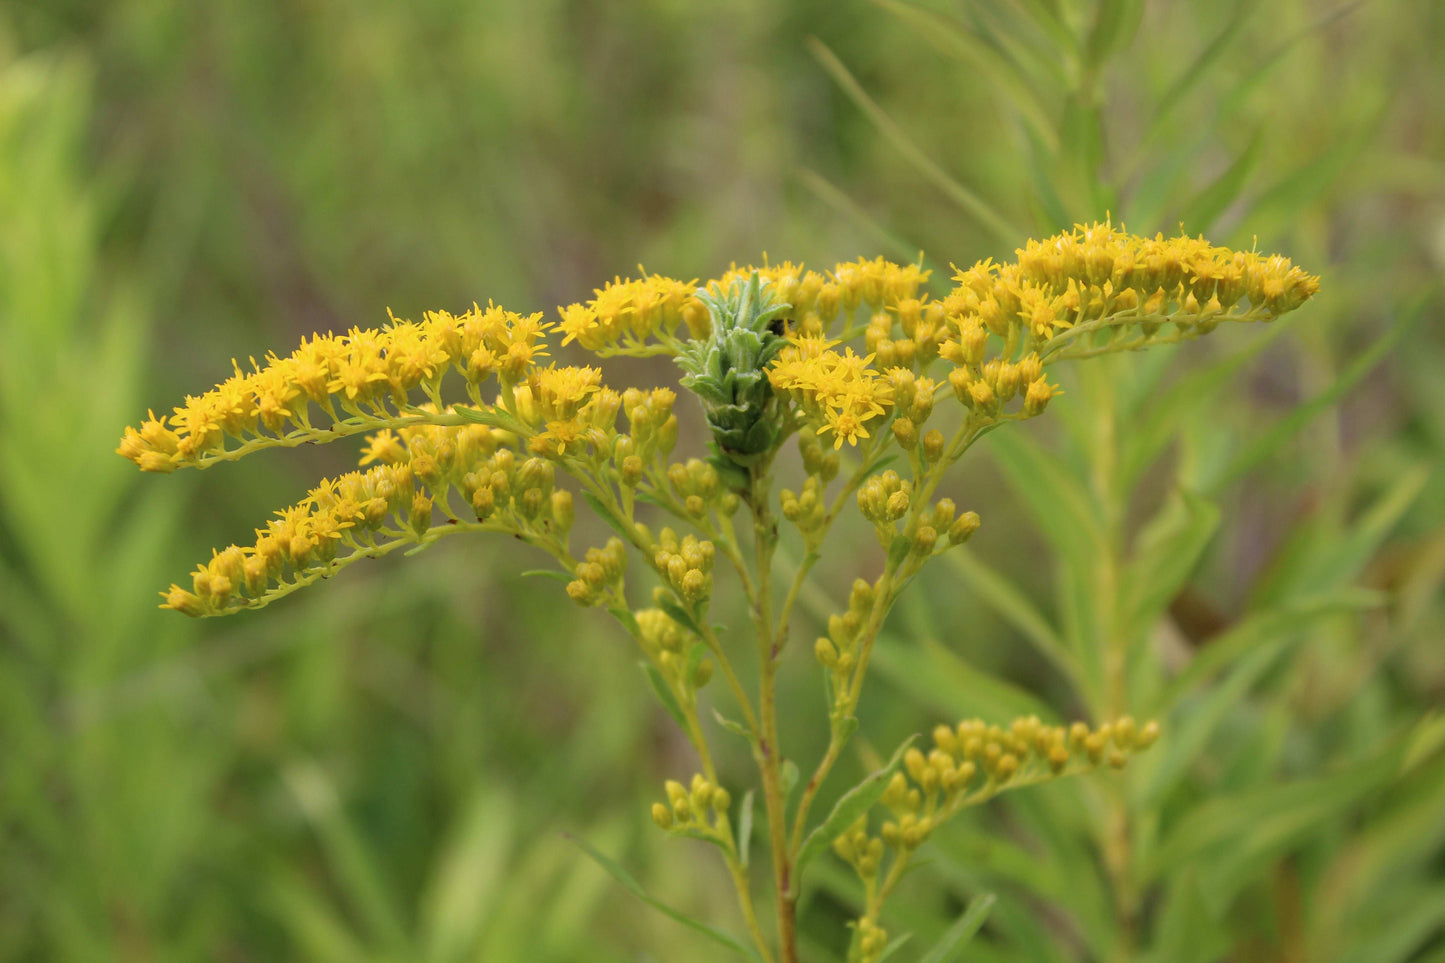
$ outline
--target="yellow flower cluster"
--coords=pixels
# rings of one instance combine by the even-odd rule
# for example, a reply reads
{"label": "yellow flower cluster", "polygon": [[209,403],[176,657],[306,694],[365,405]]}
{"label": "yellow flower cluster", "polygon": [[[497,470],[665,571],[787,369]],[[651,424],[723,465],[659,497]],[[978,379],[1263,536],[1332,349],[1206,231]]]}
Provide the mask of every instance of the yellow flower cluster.
{"label": "yellow flower cluster", "polygon": [[871,363],[873,355],[858,357],[849,346],[841,354],[830,350],[840,342],[827,340],[820,335],[800,335],[794,337],[769,370],[769,378],[774,388],[798,405],[820,434],[829,431],[833,433],[835,450],[846,441],[851,445],[870,436],[867,426],[869,421],[886,413],[893,404],[892,386]]}
{"label": "yellow flower cluster", "polygon": [[746,280],[755,272],[770,286],[777,299],[792,306],[790,328],[798,333],[821,336],[841,314],[849,317],[861,305],[880,311],[917,296],[919,289],[931,274],[917,265],[900,265],[880,258],[839,263],[827,276],[792,263],[734,266],[719,281],[724,286],[735,280]]}
{"label": "yellow flower cluster", "polygon": [[904,753],[903,770],[894,773],[880,800],[893,817],[884,821],[876,841],[868,835],[866,818],[861,819],[835,841],[833,849],[866,879],[876,875],[884,847],[906,853],[920,846],[943,820],[961,808],[984,801],[1003,788],[1027,784],[1107,764],[1117,769],[1126,765],[1130,756],[1151,746],[1159,738],[1159,725],[1152,721],[1140,726],[1128,715],[1094,728],[1078,721],[1068,727],[1047,725],[1032,716],[1014,720],[1006,729],[974,718],[954,726],[940,725],[933,732],[934,748],[926,753],[915,747]]}
{"label": "yellow flower cluster", "polygon": [[163,606],[193,616],[221,615],[262,604],[339,567],[338,550],[341,546],[376,546],[376,536],[386,530],[388,518],[395,516],[405,528],[424,531],[430,524],[433,503],[428,495],[417,487],[409,465],[380,465],[323,482],[298,504],[278,513],[278,517],[257,531],[253,546],[230,545],[193,573],[191,591],[174,584],[165,594]]}
{"label": "yellow flower cluster", "polygon": [[694,296],[696,282],[684,282],[645,273],[637,280],[616,278],[612,283],[594,291],[594,298],[585,304],[577,303],[558,309],[561,318],[558,328],[564,334],[563,345],[576,340],[581,346],[599,355],[653,353],[643,342],[658,335],[663,338],[662,352],[674,353],[678,344],[672,336],[680,322],[685,323],[692,339],[705,337],[710,327],[707,308]]}
{"label": "yellow flower cluster", "polygon": [[1283,258],[1213,246],[1203,239],[1185,236],[1148,238],[1131,235],[1106,223],[1097,223],[1039,241],[1031,241],[1017,252],[1017,263],[1000,265],[986,260],[954,276],[959,285],[942,302],[961,342],[974,335],[974,322],[999,337],[1014,338],[1021,332],[1042,352],[1061,331],[1112,317],[1115,324],[1137,324],[1149,335],[1163,322],[1174,322],[1184,330],[1225,320],[1267,320],[1294,309],[1318,291],[1318,280]]}
{"label": "yellow flower cluster", "polygon": [[[227,546],[193,574],[191,590],[172,584],[162,606],[195,616],[219,615],[263,605],[363,557],[372,557],[454,531],[484,527],[564,540],[575,516],[571,491],[555,488],[555,465],[543,457],[517,458],[513,433],[476,424],[457,427],[421,424],[380,431],[368,437],[360,463],[371,468],[328,479],[258,532],[253,546]],[[477,521],[462,526],[451,498],[458,497]],[[434,512],[440,512],[453,526],[432,530]]]}
{"label": "yellow flower cluster", "polygon": [[[169,416],[151,416],[138,428],[127,428],[117,452],[147,471],[169,472],[184,466],[201,467],[260,445],[275,444],[289,437],[293,443],[314,439],[324,430],[331,438],[372,428],[374,418],[392,416],[388,401],[398,412],[411,410],[408,393],[420,387],[434,404],[440,405],[439,383],[449,368],[463,373],[477,402],[476,387],[495,374],[506,384],[521,379],[537,358],[547,353],[542,339],[549,327],[537,313],[526,317],[491,305],[456,316],[444,311],[427,313],[421,323],[395,319],[383,330],[354,328],[345,335],[315,335],[285,359],[269,355],[265,364],[246,374],[237,367],[234,376],[201,396],[190,397]],[[322,429],[313,428],[310,405],[315,404],[333,424]],[[227,437],[241,441],[241,448],[227,448]]]}

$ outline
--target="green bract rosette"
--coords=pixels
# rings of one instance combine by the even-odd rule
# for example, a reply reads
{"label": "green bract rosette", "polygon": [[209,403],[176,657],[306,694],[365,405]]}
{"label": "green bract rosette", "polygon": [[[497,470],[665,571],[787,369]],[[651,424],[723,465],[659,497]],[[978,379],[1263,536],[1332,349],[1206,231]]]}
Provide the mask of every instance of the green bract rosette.
{"label": "green bract rosette", "polygon": [[781,421],[766,369],[786,344],[779,322],[793,306],[778,300],[756,271],[745,280],[735,279],[725,284],[716,281],[694,295],[711,312],[711,331],[706,339],[688,341],[675,359],[685,375],[679,381],[701,399],[713,438],[714,462],[726,475],[737,476],[737,468],[749,465],[776,446],[781,432]]}

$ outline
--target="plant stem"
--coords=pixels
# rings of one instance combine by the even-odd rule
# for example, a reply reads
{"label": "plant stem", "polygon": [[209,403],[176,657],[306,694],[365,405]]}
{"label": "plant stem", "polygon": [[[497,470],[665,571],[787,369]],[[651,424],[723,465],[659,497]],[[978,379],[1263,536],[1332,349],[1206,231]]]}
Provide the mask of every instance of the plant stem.
{"label": "plant stem", "polygon": [[770,836],[776,896],[780,958],[783,963],[797,963],[796,932],[796,897],[792,892],[792,860],[789,852],[786,829],[786,802],[782,784],[782,754],[779,740],[776,708],[776,678],[782,638],[774,632],[772,611],[771,564],[777,541],[776,523],[770,509],[770,458],[766,458],[750,468],[750,487],[747,501],[753,516],[756,575],[753,614],[758,639],[760,667],[759,709],[761,729],[758,742],[757,760],[761,770]]}

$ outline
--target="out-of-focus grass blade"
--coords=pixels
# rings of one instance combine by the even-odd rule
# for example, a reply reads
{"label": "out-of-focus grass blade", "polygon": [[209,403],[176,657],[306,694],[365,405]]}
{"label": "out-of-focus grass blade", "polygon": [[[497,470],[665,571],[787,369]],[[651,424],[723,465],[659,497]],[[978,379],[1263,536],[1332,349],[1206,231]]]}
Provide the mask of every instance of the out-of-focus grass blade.
{"label": "out-of-focus grass blade", "polygon": [[1351,135],[1336,140],[1329,148],[1264,191],[1251,205],[1248,215],[1241,224],[1239,232],[1242,236],[1269,236],[1285,225],[1293,224],[1301,213],[1312,206],[1373,139],[1376,131],[1371,127],[1363,126]]}
{"label": "out-of-focus grass blade", "polygon": [[1076,219],[1059,193],[1055,169],[1057,157],[1057,150],[1048,146],[1047,142],[1029,132],[1028,162],[1032,188],[1030,203],[1036,206],[1035,215],[1040,222],[1041,233],[1049,234],[1070,228]]}
{"label": "out-of-focus grass blade", "polygon": [[448,963],[462,959],[493,911],[493,904],[506,879],[515,823],[512,804],[500,791],[487,787],[478,787],[452,835],[442,848],[430,881],[421,899],[420,916],[427,959],[436,963]]}
{"label": "out-of-focus grass blade", "polygon": [[365,938],[351,931],[344,920],[326,903],[316,890],[303,882],[301,876],[288,873],[277,877],[268,900],[275,915],[290,935],[293,947],[301,958],[332,963],[360,963],[375,958],[368,951]]}
{"label": "out-of-focus grass blade", "polygon": [[1220,215],[1232,204],[1238,200],[1245,185],[1254,171],[1260,157],[1263,140],[1261,132],[1256,131],[1250,142],[1230,166],[1183,207],[1180,218],[1188,231],[1209,233]]}
{"label": "out-of-focus grass blade", "polygon": [[1032,134],[1048,147],[1051,152],[1058,149],[1058,137],[1053,120],[1026,76],[994,47],[957,22],[936,12],[902,0],[872,0],[876,5],[894,15],[917,32],[920,37],[943,53],[966,64],[998,87],[1004,94],[1008,106],[1017,112]]}
{"label": "out-of-focus grass blade", "polygon": [[1176,713],[1177,723],[1166,725],[1159,749],[1134,764],[1142,775],[1136,783],[1140,810],[1150,810],[1160,805],[1185,776],[1193,763],[1206,750],[1209,739],[1264,674],[1276,663],[1299,634],[1295,632],[1268,640],[1239,659],[1222,683],[1204,695],[1184,713]]}
{"label": "out-of-focus grass blade", "polygon": [[1020,4],[1030,15],[1035,25],[1043,32],[1059,51],[1066,52],[1076,50],[1079,41],[1074,32],[1066,22],[1057,0],[1020,0]]}
{"label": "out-of-focus grass blade", "polygon": [[1044,450],[1038,443],[1015,430],[993,433],[989,442],[989,449],[1009,479],[1012,490],[1022,495],[1041,533],[1069,563],[1082,571],[1088,571],[1104,548],[1103,537],[1090,495],[1057,458]]}
{"label": "out-of-focus grass blade", "polygon": [[1273,570],[1255,594],[1258,603],[1267,604],[1307,592],[1312,593],[1346,585],[1353,580],[1375,554],[1385,538],[1418,497],[1430,478],[1430,467],[1419,465],[1398,478],[1357,521],[1341,532],[1317,528],[1287,546],[1281,559],[1273,564]]}
{"label": "out-of-focus grass blade", "polygon": [[1382,593],[1356,588],[1296,598],[1286,605],[1250,615],[1225,632],[1209,639],[1185,669],[1168,684],[1150,707],[1147,716],[1158,716],[1169,712],[1180,699],[1215,673],[1232,664],[1249,650],[1272,643],[1284,634],[1306,630],[1313,620],[1378,606],[1385,600]]}
{"label": "out-of-focus grass blade", "polygon": [[1308,401],[1294,408],[1265,432],[1256,436],[1230,463],[1211,478],[1200,480],[1204,495],[1213,495],[1226,485],[1240,477],[1283,447],[1285,441],[1346,394],[1393,350],[1403,337],[1412,330],[1433,293],[1432,289],[1421,294],[1404,309],[1385,335],[1375,342],[1344,370],[1331,386]]}
{"label": "out-of-focus grass blade", "polygon": [[1217,906],[1232,894],[1213,890],[1213,884],[1230,884],[1237,878],[1241,864],[1279,850],[1323,821],[1339,816],[1395,779],[1404,749],[1404,739],[1396,738],[1366,759],[1325,775],[1282,784],[1256,787],[1241,792],[1216,796],[1194,808],[1168,833],[1145,871],[1148,879],[1173,868],[1207,857],[1209,868],[1205,875],[1207,898]]}
{"label": "out-of-focus grass blade", "polygon": [[989,912],[996,901],[995,894],[989,893],[981,895],[972,901],[963,916],[951,926],[938,943],[933,946],[925,956],[920,959],[919,963],[949,963],[960,958],[956,955],[979,931],[987,919]]}
{"label": "out-of-focus grass blade", "polygon": [[1219,390],[1249,362],[1258,356],[1288,329],[1297,315],[1291,315],[1269,325],[1245,347],[1178,379],[1161,394],[1156,393],[1130,414],[1130,431],[1123,433],[1120,443],[1120,461],[1121,484],[1125,489],[1132,488],[1139,476],[1178,435],[1183,421],[1195,409],[1209,406]]}
{"label": "out-of-focus grass blade", "polygon": [[[1370,938],[1358,941],[1350,950],[1336,958],[1341,963],[1436,963],[1445,958],[1445,947],[1438,943],[1439,933],[1445,914],[1445,886],[1437,885],[1424,892],[1415,893],[1410,899],[1384,909],[1387,918],[1371,921],[1373,933]],[[1418,954],[1433,949],[1437,950],[1433,956],[1422,956]]]}
{"label": "out-of-focus grass blade", "polygon": [[1213,75],[1210,69],[1223,53],[1231,48],[1232,42],[1248,18],[1260,6],[1253,0],[1240,0],[1225,26],[1181,73],[1173,83],[1157,100],[1154,113],[1149,123],[1147,138],[1151,139],[1159,134],[1162,125],[1169,115],[1198,82]]}
{"label": "out-of-focus grass blade", "polygon": [[868,234],[878,238],[887,252],[902,261],[911,262],[918,256],[919,246],[910,244],[877,221],[847,195],[819,173],[809,168],[801,168],[797,173],[802,185],[826,204],[839,212]]}
{"label": "out-of-focus grass blade", "polygon": [[285,780],[306,816],[316,830],[334,880],[368,930],[372,946],[385,952],[409,952],[409,938],[396,904],[363,841],[345,816],[330,780],[318,766],[309,762],[291,764],[282,772]]}
{"label": "out-of-focus grass blade", "polygon": [[562,834],[606,871],[630,893],[651,907],[672,919],[757,963],[761,963],[760,958],[755,950],[729,935],[668,906],[651,896],[631,874],[619,864],[596,849],[579,837],[569,834]]}
{"label": "out-of-focus grass blade", "polygon": [[948,715],[951,721],[968,716],[975,716],[1001,724],[1020,716],[1037,715],[1046,720],[1057,716],[1048,706],[1027,691],[970,665],[937,640],[925,639],[919,644],[905,643],[885,634],[880,636],[874,650],[872,665],[891,683],[917,700],[927,702]]}
{"label": "out-of-focus grass blade", "polygon": [[1347,15],[1366,1],[1357,0],[1341,4],[1320,14],[1310,23],[1282,41],[1249,73],[1245,75],[1223,99],[1217,115],[1217,122],[1221,122],[1233,116],[1239,108],[1296,46],[1314,34],[1322,31],[1337,20]]}
{"label": "out-of-focus grass blade", "polygon": [[949,568],[964,581],[976,596],[1001,616],[1027,639],[1074,685],[1079,685],[1077,665],[1052,625],[1016,585],[992,566],[982,563],[963,545],[948,552],[943,558]]}
{"label": "out-of-focus grass blade", "polygon": [[1016,244],[1025,233],[1000,214],[982,198],[959,183],[934,162],[924,151],[915,144],[863,89],[847,68],[826,45],[816,38],[809,37],[807,43],[814,56],[850,99],[863,111],[879,130],[910,163],[947,196],[1008,245]]}
{"label": "out-of-focus grass blade", "polygon": [[1216,505],[1186,490],[1180,490],[1177,498],[1168,503],[1143,531],[1123,579],[1126,602],[1126,636],[1130,638],[1147,638],[1147,632],[1192,573],[1219,525],[1220,511]]}
{"label": "out-of-focus grass blade", "polygon": [[1143,14],[1144,5],[1142,0],[1101,0],[1084,46],[1084,59],[1088,69],[1097,70],[1107,62],[1114,54],[1128,45],[1137,33]]}

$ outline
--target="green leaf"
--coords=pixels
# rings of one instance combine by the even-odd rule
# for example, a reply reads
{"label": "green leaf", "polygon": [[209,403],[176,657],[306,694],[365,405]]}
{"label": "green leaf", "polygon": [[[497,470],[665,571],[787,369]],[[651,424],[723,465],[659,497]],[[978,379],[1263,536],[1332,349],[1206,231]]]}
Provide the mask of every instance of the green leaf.
{"label": "green leaf", "polygon": [[295,763],[283,771],[284,778],[303,812],[316,831],[331,877],[368,932],[375,949],[390,948],[399,952],[408,947],[409,940],[398,904],[373,853],[347,817],[330,779],[320,766],[311,762]]}
{"label": "green leaf", "polygon": [[704,635],[701,628],[691,614],[669,597],[663,596],[658,602],[658,606],[675,622],[701,639]]}
{"label": "green leaf", "polygon": [[894,771],[901,761],[905,752],[917,738],[916,733],[902,743],[888,762],[842,796],[824,821],[813,829],[804,841],[794,865],[792,893],[796,895],[798,883],[807,864],[828,847],[861,816],[865,815],[881,797]]}
{"label": "green leaf", "polygon": [[532,569],[520,572],[520,577],[543,577],[556,580],[565,583],[569,583],[574,579],[571,575],[562,571],[551,569]]}
{"label": "green leaf", "polygon": [[643,671],[655,695],[669,714],[684,731],[688,730],[686,718],[680,706],[670,688],[658,669],[648,661],[639,661],[639,666]]}
{"label": "green leaf", "polygon": [[888,943],[876,959],[876,963],[882,963],[891,956],[911,939],[912,933],[904,933]]}
{"label": "green leaf", "polygon": [[1066,677],[1077,685],[1077,666],[1053,626],[1016,585],[994,568],[979,561],[975,555],[963,545],[944,554],[945,563],[963,580],[978,599],[991,608],[1029,641]]}
{"label": "green leaf", "polygon": [[464,815],[450,832],[422,898],[420,909],[427,949],[426,960],[460,960],[475,940],[507,886],[510,850],[516,840],[514,807],[510,799],[488,786],[476,788]]}
{"label": "green leaf", "polygon": [[994,894],[982,894],[971,902],[966,912],[951,926],[938,943],[933,946],[925,956],[920,959],[918,963],[947,963],[957,959],[956,952],[968,943],[982,927],[996,899]]}
{"label": "green leaf", "polygon": [[973,715],[1002,723],[1021,716],[1036,715],[1045,720],[1057,717],[1048,705],[1024,689],[971,665],[938,640],[926,639],[916,644],[900,642],[890,635],[882,634],[875,645],[872,664],[890,683],[915,699],[931,704],[952,719]]}
{"label": "green leaf", "polygon": [[1159,133],[1162,123],[1178,104],[1198,82],[1213,75],[1210,70],[1211,65],[1226,51],[1231,49],[1234,39],[1247,19],[1260,6],[1253,0],[1241,0],[1235,7],[1229,21],[1191,63],[1183,69],[1173,84],[1159,97],[1155,107],[1154,115],[1149,124],[1149,138],[1155,137]]}
{"label": "green leaf", "polygon": [[1346,612],[1363,610],[1381,605],[1385,598],[1381,593],[1362,589],[1350,589],[1295,599],[1288,604],[1251,614],[1220,635],[1209,638],[1181,673],[1170,681],[1149,708],[1147,716],[1158,716],[1169,712],[1180,699],[1215,673],[1233,664],[1248,652],[1288,634],[1306,631],[1313,621]]}
{"label": "green leaf", "polygon": [[995,48],[961,24],[934,11],[899,0],[872,0],[876,5],[891,13],[913,29],[919,37],[943,53],[967,65],[973,74],[987,79],[1000,89],[1008,106],[1015,111],[1028,126],[1031,133],[1052,151],[1058,146],[1057,134],[1049,113],[1025,75]]}
{"label": "green leaf", "polygon": [[629,529],[625,521],[620,518],[596,495],[592,491],[583,490],[581,493],[584,499],[597,515],[602,520],[620,536],[626,544],[631,545],[637,533]]}
{"label": "green leaf", "polygon": [[588,844],[585,840],[570,834],[562,834],[612,876],[629,892],[653,908],[676,921],[757,963],[761,962],[756,950],[729,935],[664,904],[647,893],[638,881],[620,865]]}
{"label": "green leaf", "polygon": [[1249,445],[1217,476],[1202,483],[1203,494],[1214,494],[1224,486],[1248,472],[1261,462],[1284,448],[1284,442],[1352,389],[1360,380],[1393,351],[1402,338],[1413,329],[1434,291],[1426,291],[1410,302],[1384,336],[1378,339],[1353,362],[1328,388],[1308,401],[1294,408],[1263,434],[1255,436]]}
{"label": "green leaf", "polygon": [[785,802],[797,784],[800,776],[799,768],[793,760],[785,758],[782,763],[780,775],[781,779],[781,788]]}
{"label": "green leaf", "polygon": [[1131,639],[1147,638],[1149,629],[1158,619],[1193,572],[1219,525],[1220,513],[1217,505],[1181,488],[1176,499],[1167,504],[1142,532],[1130,563],[1125,571],[1126,636]]}
{"label": "green leaf", "polygon": [[1118,51],[1130,43],[1137,32],[1143,13],[1143,0],[1101,0],[1085,46],[1085,62],[1091,69],[1098,70]]}
{"label": "green leaf", "polygon": [[1017,431],[995,433],[991,438],[988,448],[1009,479],[1012,489],[1022,495],[1041,533],[1079,571],[1090,571],[1104,547],[1098,512],[1089,493],[1058,457],[1047,452],[1035,441]]}
{"label": "green leaf", "polygon": [[619,621],[634,639],[640,638],[641,630],[633,613],[628,608],[619,606],[608,607],[609,614]]}
{"label": "green leaf", "polygon": [[903,535],[897,535],[890,544],[887,555],[887,566],[889,570],[896,571],[903,563],[911,552],[913,545],[912,540]]}
{"label": "green leaf", "polygon": [[742,799],[740,808],[737,843],[737,853],[741,865],[745,868],[749,865],[751,837],[754,823],[754,804],[755,790],[750,788],[745,793]]}
{"label": "green leaf", "polygon": [[927,153],[915,144],[863,89],[847,68],[828,47],[815,37],[809,37],[807,43],[814,56],[844,92],[864,113],[903,157],[948,197],[1006,244],[1014,244],[1027,233],[1010,222],[979,196],[959,183],[942,169]]}
{"label": "green leaf", "polygon": [[1259,159],[1264,139],[1262,132],[1256,131],[1249,143],[1236,160],[1211,183],[1197,194],[1182,210],[1180,220],[1189,230],[1208,232],[1222,213],[1239,198],[1242,190],[1252,174]]}
{"label": "green leaf", "polygon": [[[489,408],[481,409],[470,406],[453,406],[452,412],[463,420],[509,431],[519,434],[526,434],[527,428],[513,416],[501,408]],[[419,410],[416,413],[425,415],[427,412]]]}
{"label": "green leaf", "polygon": [[1287,598],[1306,591],[1313,593],[1333,587],[1342,587],[1355,578],[1379,549],[1385,538],[1417,499],[1431,477],[1429,466],[1417,465],[1401,474],[1361,517],[1341,532],[1317,528],[1318,538],[1300,540],[1286,558],[1281,571],[1274,575],[1259,593],[1266,601]]}
{"label": "green leaf", "polygon": [[714,707],[712,713],[717,722],[726,730],[742,738],[751,744],[753,740],[752,735],[744,725],[724,715]]}

